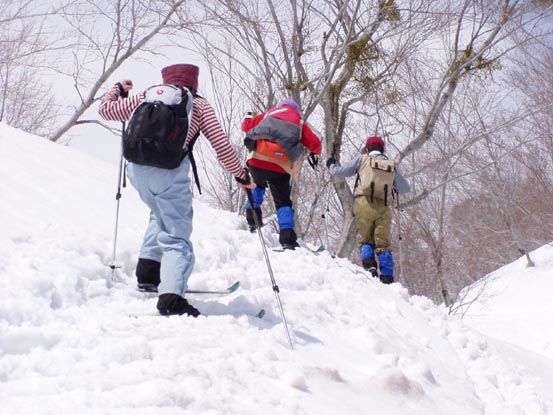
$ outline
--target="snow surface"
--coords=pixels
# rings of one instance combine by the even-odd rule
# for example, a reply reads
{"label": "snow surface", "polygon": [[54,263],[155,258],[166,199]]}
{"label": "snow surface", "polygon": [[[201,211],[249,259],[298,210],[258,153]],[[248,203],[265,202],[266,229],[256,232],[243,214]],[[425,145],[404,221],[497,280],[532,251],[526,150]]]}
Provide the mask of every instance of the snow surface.
{"label": "snow surface", "polygon": [[462,310],[469,325],[477,329],[495,337],[541,354],[553,360],[553,308],[551,299],[553,295],[553,243],[535,250],[530,255],[535,267],[528,267],[525,256],[493,272],[466,290]]}
{"label": "snow surface", "polygon": [[[228,297],[189,296],[190,301],[209,317],[162,317],[156,314],[156,297],[135,291],[134,268],[148,213],[131,186],[123,190],[117,257],[123,267],[114,281],[109,270],[115,213],[116,167],[86,155],[0,124],[0,291],[0,414],[7,414],[134,414],[303,414],[450,414],[553,415],[553,362],[549,358],[502,341],[500,324],[494,339],[474,329],[424,297],[411,297],[399,283],[386,287],[346,260],[333,258],[325,252],[317,256],[305,248],[283,253],[269,252],[296,350],[289,350],[258,238],[245,230],[244,220],[229,212],[215,210],[196,200],[193,239],[197,261],[189,286],[198,289],[221,289],[239,280],[242,288]],[[277,238],[265,228],[268,246],[277,246]],[[550,252],[538,266],[553,269]],[[263,320],[253,317],[262,307],[267,312]],[[551,314],[551,302],[543,301],[544,312]]]}

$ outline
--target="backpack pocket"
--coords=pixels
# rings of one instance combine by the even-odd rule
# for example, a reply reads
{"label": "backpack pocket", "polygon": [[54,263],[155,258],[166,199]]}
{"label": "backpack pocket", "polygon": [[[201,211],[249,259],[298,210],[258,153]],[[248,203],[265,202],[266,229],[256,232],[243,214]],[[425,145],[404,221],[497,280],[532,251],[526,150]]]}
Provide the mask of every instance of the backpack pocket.
{"label": "backpack pocket", "polygon": [[258,153],[268,157],[283,161],[285,160],[289,160],[288,154],[285,151],[280,145],[275,142],[271,140],[267,140],[261,139],[262,140],[257,140],[256,147],[255,151]]}

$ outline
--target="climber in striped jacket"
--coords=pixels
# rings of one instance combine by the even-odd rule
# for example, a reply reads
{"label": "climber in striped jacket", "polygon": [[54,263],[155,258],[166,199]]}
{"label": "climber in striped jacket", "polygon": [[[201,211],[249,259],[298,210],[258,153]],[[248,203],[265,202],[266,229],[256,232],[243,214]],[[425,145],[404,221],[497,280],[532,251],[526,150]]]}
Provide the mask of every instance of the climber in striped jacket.
{"label": "climber in striped jacket", "polygon": [[[184,157],[176,168],[163,168],[136,162],[129,162],[127,171],[129,179],[150,210],[150,218],[139,255],[136,273],[139,289],[147,291],[157,291],[159,295],[157,307],[162,315],[183,314],[195,317],[201,313],[184,298],[187,287],[187,282],[194,265],[194,255],[191,241],[192,223],[193,216],[191,182],[189,177],[190,157]],[[162,69],[163,84],[186,88],[193,94],[191,119],[184,143],[185,149],[200,132],[208,139],[222,165],[234,176],[241,188],[250,190],[254,186],[218,121],[212,107],[206,99],[197,95],[199,67],[187,64],[175,64]],[[145,93],[128,96],[128,91],[134,87],[131,80],[122,80],[113,86],[102,98],[99,110],[100,115],[106,120],[119,121],[127,121],[145,99]],[[159,88],[159,93],[163,93],[163,89]]]}

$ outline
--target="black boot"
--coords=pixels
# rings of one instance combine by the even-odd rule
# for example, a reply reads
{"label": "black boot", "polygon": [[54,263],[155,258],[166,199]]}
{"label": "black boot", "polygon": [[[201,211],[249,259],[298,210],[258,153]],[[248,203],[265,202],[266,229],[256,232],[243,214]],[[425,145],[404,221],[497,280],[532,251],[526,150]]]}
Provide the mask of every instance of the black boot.
{"label": "black boot", "polygon": [[196,317],[200,315],[200,312],[185,299],[177,294],[168,293],[160,295],[158,299],[157,308],[160,313],[165,316],[174,315],[181,315],[185,314],[189,316]]}
{"label": "black boot", "polygon": [[368,258],[370,259],[366,259],[362,260],[362,265],[365,270],[370,272],[373,277],[378,277],[377,270],[377,264],[375,259],[373,258]]}
{"label": "black boot", "polygon": [[246,217],[250,232],[254,233],[256,230],[255,221],[253,215],[254,210],[257,215],[258,221],[261,227],[262,226],[263,226],[262,216],[262,212],[261,208],[258,207],[253,209],[249,208],[246,209]]}
{"label": "black boot", "polygon": [[296,247],[299,247],[299,244],[297,242],[297,236],[293,228],[288,228],[286,229],[281,229],[279,233],[279,241],[283,249],[291,250],[295,250]]}
{"label": "black boot", "polygon": [[380,277],[380,281],[384,284],[392,284],[394,281],[394,277],[390,275],[381,275]]}
{"label": "black boot", "polygon": [[149,259],[139,258],[136,269],[137,283],[139,291],[152,292],[157,292],[157,288],[160,282],[160,262]]}

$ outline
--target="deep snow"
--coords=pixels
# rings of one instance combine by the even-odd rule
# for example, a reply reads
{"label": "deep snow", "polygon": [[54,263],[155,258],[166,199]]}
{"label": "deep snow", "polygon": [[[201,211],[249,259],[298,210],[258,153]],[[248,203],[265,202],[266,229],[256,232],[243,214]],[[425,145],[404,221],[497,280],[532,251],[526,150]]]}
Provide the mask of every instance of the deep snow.
{"label": "deep snow", "polygon": [[[118,256],[124,268],[113,282],[109,270],[115,210],[116,167],[76,151],[0,124],[0,290],[0,414],[7,414],[207,414],[502,414],[553,415],[553,363],[547,346],[543,356],[503,341],[526,346],[503,335],[509,326],[486,324],[475,330],[423,297],[411,297],[401,285],[384,286],[344,259],[333,259],[326,253],[315,255],[306,249],[281,253],[269,252],[296,350],[289,350],[257,236],[246,231],[242,218],[196,201],[193,239],[197,264],[189,282],[190,288],[224,288],[239,279],[242,288],[229,297],[190,296],[190,301],[209,317],[160,317],[155,310],[156,298],[135,291],[133,272],[148,212],[130,185],[122,192]],[[536,268],[551,276],[553,253],[549,252]],[[264,231],[269,246],[278,245],[268,226]],[[268,312],[262,320],[252,317],[262,307]],[[540,306],[551,316],[551,302],[544,301]],[[541,328],[541,321],[530,321],[526,329]],[[518,267],[508,275],[518,278]]]}
{"label": "deep snow", "polygon": [[522,257],[516,261],[497,270],[465,290],[460,311],[465,315],[465,320],[473,327],[495,337],[533,351],[553,360],[553,307],[551,299],[553,292],[553,242],[536,250],[529,255],[534,263],[535,267],[528,267],[526,258]]}

